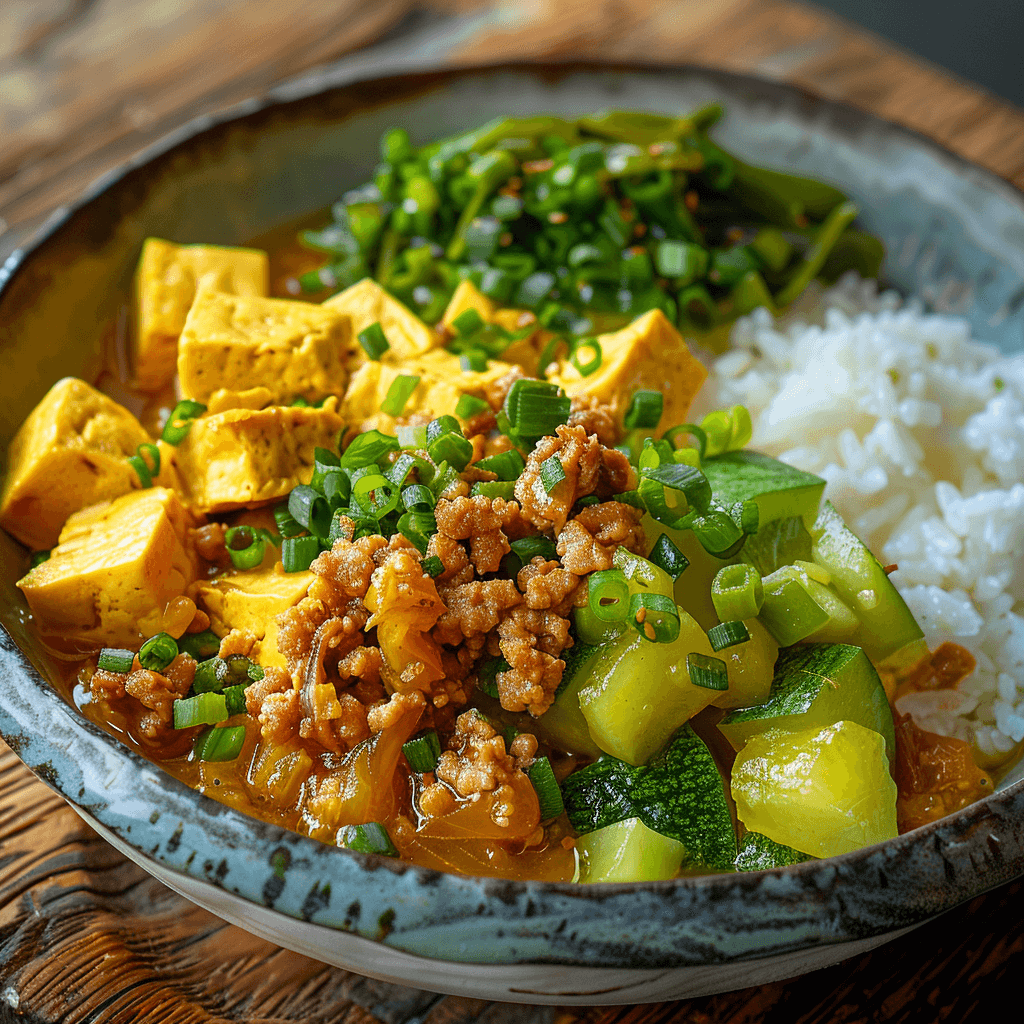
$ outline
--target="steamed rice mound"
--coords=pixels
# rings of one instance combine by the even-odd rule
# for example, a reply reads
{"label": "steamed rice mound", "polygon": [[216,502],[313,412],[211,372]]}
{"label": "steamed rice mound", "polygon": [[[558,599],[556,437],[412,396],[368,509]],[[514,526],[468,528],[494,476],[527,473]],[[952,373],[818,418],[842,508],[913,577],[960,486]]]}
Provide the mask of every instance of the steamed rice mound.
{"label": "steamed rice mound", "polygon": [[971,650],[978,668],[956,688],[908,694],[897,705],[925,729],[970,740],[987,758],[1005,758],[1024,738],[1024,377],[1024,354],[1005,357],[994,347],[972,339],[969,324],[955,317],[923,314],[921,307],[852,274],[830,289],[811,291],[778,322],[763,308],[733,325],[731,351],[716,359],[698,413],[738,403],[748,406],[755,426],[751,446],[827,480],[825,495],[882,561],[900,566],[891,576],[922,627],[930,648],[951,640]]}

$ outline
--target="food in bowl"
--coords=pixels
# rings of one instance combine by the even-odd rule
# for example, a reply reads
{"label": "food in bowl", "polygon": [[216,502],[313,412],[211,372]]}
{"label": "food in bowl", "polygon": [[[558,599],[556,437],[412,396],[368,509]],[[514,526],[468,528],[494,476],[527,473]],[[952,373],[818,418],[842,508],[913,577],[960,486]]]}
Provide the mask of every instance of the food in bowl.
{"label": "food in bowl", "polygon": [[[307,250],[331,253],[331,263],[284,274],[275,294],[337,292],[320,303],[267,297],[270,268],[264,252],[148,241],[139,264],[136,385],[153,397],[138,417],[83,381],[58,382],[13,443],[0,521],[40,555],[21,583],[41,631],[91,648],[76,665],[75,702],[183,779],[234,806],[329,842],[470,874],[596,881],[664,879],[685,871],[751,869],[851,851],[961,807],[992,789],[966,738],[925,732],[890,706],[970,679],[975,657],[953,642],[929,653],[922,629],[885,570],[822,495],[831,471],[807,472],[808,451],[777,459],[747,446],[773,427],[784,357],[770,323],[735,316],[789,307],[820,273],[877,270],[880,246],[851,227],[856,211],[831,187],[737,163],[707,138],[716,110],[678,119],[631,114],[505,122],[415,151],[402,132],[388,134],[375,184],[345,196],[328,227],[302,234]],[[713,385],[749,393],[687,423],[708,373],[680,331],[708,351],[725,348],[729,332],[742,343],[714,361]],[[918,423],[935,418],[909,371]]]}

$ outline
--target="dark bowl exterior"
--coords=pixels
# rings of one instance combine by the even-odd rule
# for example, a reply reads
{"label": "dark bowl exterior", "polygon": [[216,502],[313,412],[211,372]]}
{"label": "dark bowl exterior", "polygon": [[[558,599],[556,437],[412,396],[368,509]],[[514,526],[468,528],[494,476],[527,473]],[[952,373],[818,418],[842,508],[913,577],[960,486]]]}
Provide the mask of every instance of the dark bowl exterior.
{"label": "dark bowl exterior", "polygon": [[[105,335],[126,302],[134,263],[146,235],[235,245],[329,202],[373,171],[378,133],[393,123],[405,123],[420,142],[500,115],[529,110],[580,111],[612,106],[678,110],[720,98],[730,111],[719,136],[740,154],[828,179],[848,190],[863,208],[863,223],[887,242],[886,278],[898,288],[970,319],[977,335],[1011,352],[1024,346],[1024,197],[1004,182],[908,131],[782,85],[708,70],[584,65],[521,65],[352,79],[345,71],[304,79],[222,116],[194,122],[97,184],[72,208],[59,211],[32,245],[13,254],[0,271],[0,350],[6,369],[0,428],[2,445],[52,382],[63,375],[96,376]],[[46,680],[56,676],[55,656],[31,633],[27,608],[14,583],[28,565],[25,550],[0,533],[0,733],[34,773],[123,842],[167,868],[297,920],[354,933],[424,957],[478,964],[542,963],[615,968],[679,967],[728,963],[879,936],[921,922],[1024,872],[1024,784],[1019,783],[932,826],[850,855],[769,872],[685,878],[670,882],[588,887],[459,877],[330,847],[245,816],[182,785],[72,711]]]}

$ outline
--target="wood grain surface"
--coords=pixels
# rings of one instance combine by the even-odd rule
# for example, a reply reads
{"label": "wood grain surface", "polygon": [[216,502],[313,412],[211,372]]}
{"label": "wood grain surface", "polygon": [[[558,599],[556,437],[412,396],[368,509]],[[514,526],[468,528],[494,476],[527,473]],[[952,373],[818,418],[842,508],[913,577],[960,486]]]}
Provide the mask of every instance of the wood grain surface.
{"label": "wood grain surface", "polygon": [[[340,59],[372,61],[375,54],[416,48],[431,61],[455,64],[514,58],[647,60],[699,63],[785,80],[910,126],[1024,188],[1024,112],[812,7],[774,0],[428,0],[75,0],[8,0],[0,3],[0,259],[29,237],[50,212],[135,151],[198,114],[223,108],[306,70]],[[659,1005],[566,1011],[439,996],[370,981],[280,949],[217,919],[168,890],[111,849],[0,743],[0,1021],[206,1024],[223,1021],[418,1024],[571,1024],[659,1024],[671,1021],[718,1024],[965,1020],[999,1014],[1018,991],[1013,959],[1024,950],[1020,882],[995,891],[879,950],[808,977],[723,995]]]}

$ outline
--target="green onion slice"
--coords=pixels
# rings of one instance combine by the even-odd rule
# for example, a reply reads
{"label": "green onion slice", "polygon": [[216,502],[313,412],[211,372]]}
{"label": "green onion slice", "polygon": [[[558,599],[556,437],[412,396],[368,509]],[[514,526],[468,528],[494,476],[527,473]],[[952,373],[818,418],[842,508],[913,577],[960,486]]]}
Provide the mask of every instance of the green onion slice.
{"label": "green onion slice", "polygon": [[680,449],[684,446],[679,441],[687,436],[692,436],[697,440],[700,460],[706,458],[708,446],[708,435],[701,427],[694,424],[686,423],[674,426],[664,433],[663,440],[667,441],[673,448]]}
{"label": "green onion slice", "polygon": [[140,482],[140,486],[144,489],[152,486],[152,476],[149,466],[141,456],[137,455],[128,458],[128,462],[136,472]]}
{"label": "green onion slice", "polygon": [[629,407],[625,415],[624,424],[629,429],[637,428],[652,429],[658,425],[662,415],[664,404],[664,396],[660,391],[644,389],[640,389],[634,393]]}
{"label": "green onion slice", "polygon": [[30,563],[30,568],[33,569],[47,560],[51,557],[51,550],[39,550],[32,553]]}
{"label": "green onion slice", "polygon": [[474,450],[472,442],[460,434],[450,433],[444,433],[428,445],[428,453],[435,463],[446,462],[459,473],[468,465]]}
{"label": "green onion slice", "polygon": [[413,484],[404,488],[401,493],[402,504],[407,511],[430,511],[435,507],[436,499],[430,488],[422,484]]}
{"label": "green onion slice", "polygon": [[540,466],[540,477],[546,493],[550,495],[559,482],[567,478],[557,452],[545,460]]}
{"label": "green onion slice", "polygon": [[622,569],[610,569],[592,572],[588,578],[588,605],[596,617],[604,621],[623,621],[629,611],[630,599],[629,586]]}
{"label": "green onion slice", "polygon": [[440,741],[436,730],[430,729],[422,732],[403,744],[402,750],[414,772],[421,773],[432,772],[436,769],[441,750]]}
{"label": "green onion slice", "polygon": [[740,621],[758,616],[764,600],[762,579],[756,569],[748,564],[737,564],[723,567],[714,578],[711,588],[711,597],[716,613],[722,622]]}
{"label": "green onion slice", "polygon": [[401,449],[425,449],[427,445],[426,425],[401,425],[396,428],[397,439]]}
{"label": "green onion slice", "polygon": [[571,363],[584,378],[596,372],[602,364],[603,358],[603,352],[600,342],[595,338],[587,338],[580,340],[574,347],[570,359]]}
{"label": "green onion slice", "polygon": [[559,816],[564,810],[562,794],[548,757],[539,757],[527,770],[527,774],[536,791],[540,808],[540,817],[543,822]]}
{"label": "green onion slice", "polygon": [[352,498],[363,511],[379,519],[397,508],[400,496],[399,488],[381,474],[367,474],[356,481],[352,489]]}
{"label": "green onion slice", "polygon": [[198,760],[209,762],[224,762],[234,760],[239,756],[244,743],[246,730],[244,724],[226,727],[212,727],[205,730],[197,736],[193,748],[193,752]]}
{"label": "green onion slice", "polygon": [[225,534],[225,545],[233,565],[237,570],[248,570],[259,566],[263,561],[265,549],[265,538],[254,529],[246,525],[241,525],[229,529]]}
{"label": "green onion slice", "polygon": [[332,513],[329,503],[324,497],[308,485],[298,485],[291,491],[288,501],[288,510],[294,519],[317,537],[326,537],[329,531]]}
{"label": "green onion slice", "polygon": [[399,533],[413,544],[422,555],[426,553],[430,537],[437,532],[436,519],[431,511],[424,512],[407,512],[400,517],[397,524],[397,529]]}
{"label": "green onion slice", "polygon": [[163,672],[178,655],[179,651],[176,640],[164,631],[146,640],[143,644],[138,655],[141,666],[146,669],[157,672]]}
{"label": "green onion slice", "polygon": [[744,643],[750,640],[750,635],[744,621],[734,620],[721,623],[711,628],[708,632],[708,637],[712,647],[716,652],[732,646]]}
{"label": "green onion slice", "polygon": [[704,655],[697,652],[692,652],[687,655],[687,670],[692,684],[702,688],[720,691],[728,690],[728,676],[726,664],[720,659]]}
{"label": "green onion slice", "polygon": [[672,598],[665,595],[646,592],[632,594],[630,600],[628,614],[629,621],[640,634],[652,642],[671,643],[679,636],[680,630],[679,610]]}
{"label": "green onion slice", "polygon": [[236,684],[225,688],[222,693],[225,698],[228,717],[247,712],[246,703],[245,692],[247,688],[245,684]]}
{"label": "green onion slice", "polygon": [[533,536],[512,541],[510,545],[512,550],[521,558],[524,564],[528,564],[534,557],[541,556],[547,560],[553,560],[556,556],[556,547],[554,541],[542,536]]}
{"label": "green onion slice", "polygon": [[398,375],[390,386],[384,400],[381,405],[381,412],[394,417],[400,416],[404,411],[406,405],[419,383],[421,378],[416,375]]}
{"label": "green onion slice", "polygon": [[384,826],[376,822],[346,826],[338,832],[337,840],[338,845],[361,853],[381,855],[398,858],[399,854]]}
{"label": "green onion slice", "polygon": [[499,672],[506,672],[510,670],[510,666],[506,659],[500,656],[489,659],[482,665],[478,675],[477,688],[482,692],[494,699],[500,699],[499,691],[496,681],[496,677]]}
{"label": "green onion slice", "polygon": [[507,501],[514,499],[515,489],[515,481],[498,480],[496,481],[483,481],[474,483],[471,488],[471,497],[480,495],[490,498],[501,498]]}
{"label": "green onion slice", "polygon": [[525,469],[525,462],[521,454],[514,448],[503,452],[483,458],[474,464],[475,468],[496,474],[499,480],[516,481]]}
{"label": "green onion slice", "polygon": [[321,549],[319,539],[314,536],[297,537],[285,538],[282,544],[282,563],[285,572],[297,572],[307,570],[319,554]]}
{"label": "green onion slice", "polygon": [[379,321],[373,323],[358,334],[358,341],[370,359],[379,361],[380,358],[390,347]]}
{"label": "green onion slice", "polygon": [[430,421],[426,428],[426,437],[428,445],[444,435],[451,434],[464,437],[461,426],[455,417],[447,414],[443,414]]}
{"label": "green onion slice", "polygon": [[274,511],[274,518],[279,532],[282,537],[287,538],[296,536],[304,532],[304,527],[289,512],[287,502],[276,507]]}
{"label": "green onion slice", "polygon": [[98,669],[116,673],[127,673],[131,671],[135,656],[135,652],[125,649],[105,648],[100,651],[97,664]]}
{"label": "green onion slice", "polygon": [[195,693],[221,692],[230,680],[230,670],[227,662],[216,655],[201,662],[197,667],[193,681],[192,688]]}
{"label": "green onion slice", "polygon": [[450,323],[456,334],[462,337],[476,333],[482,330],[485,325],[485,323],[479,312],[473,308],[468,308],[463,311]]}
{"label": "green onion slice", "polygon": [[425,575],[435,578],[442,574],[445,570],[444,564],[439,557],[435,555],[421,560],[421,569]]}
{"label": "green onion slice", "polygon": [[711,486],[707,478],[699,469],[685,464],[671,462],[640,470],[644,478],[656,481],[667,488],[683,493],[690,507],[699,510],[706,510],[711,502],[712,492]]}
{"label": "green onion slice", "polygon": [[462,393],[455,408],[455,415],[463,420],[468,420],[479,414],[490,411],[490,405],[483,399],[467,393]]}
{"label": "green onion slice", "polygon": [[662,534],[652,549],[649,558],[652,563],[662,569],[676,582],[689,565],[689,561],[667,534]]}
{"label": "green onion slice", "polygon": [[189,698],[175,700],[172,705],[173,719],[173,728],[178,729],[192,728],[201,725],[217,725],[228,718],[225,696],[221,693],[207,692]]}
{"label": "green onion slice", "polygon": [[552,383],[529,379],[518,379],[508,391],[503,409],[514,432],[524,438],[537,438],[555,433],[556,427],[567,422],[571,409],[571,399],[558,387]]}
{"label": "green onion slice", "polygon": [[176,446],[182,442],[189,433],[193,419],[199,416],[206,411],[207,407],[201,403],[186,399],[179,402],[169,416],[162,431],[161,438],[164,442]]}
{"label": "green onion slice", "polygon": [[217,654],[220,646],[220,638],[209,629],[198,633],[186,633],[178,641],[179,651],[188,655],[198,662],[203,661]]}
{"label": "green onion slice", "polygon": [[399,450],[400,446],[397,438],[374,429],[362,433],[356,436],[348,446],[340,459],[341,468],[350,469],[366,467],[375,464],[384,456],[390,452]]}

